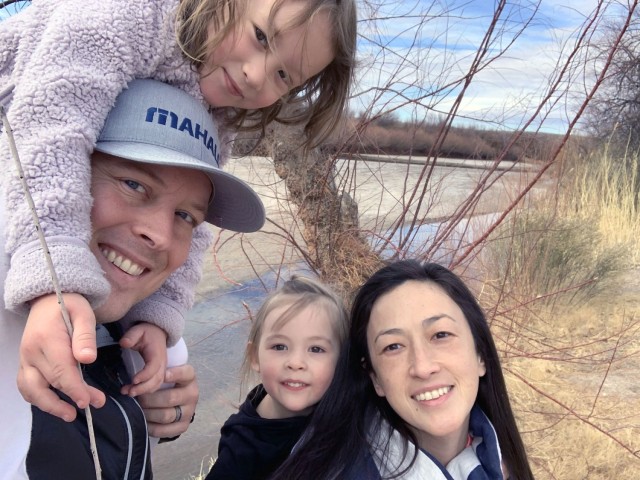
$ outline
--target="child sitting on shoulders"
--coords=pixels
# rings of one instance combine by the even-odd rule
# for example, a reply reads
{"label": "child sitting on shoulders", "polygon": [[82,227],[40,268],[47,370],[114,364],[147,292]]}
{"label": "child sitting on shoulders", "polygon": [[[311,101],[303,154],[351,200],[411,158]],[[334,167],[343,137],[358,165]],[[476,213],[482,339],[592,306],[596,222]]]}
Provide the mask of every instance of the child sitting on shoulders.
{"label": "child sitting on shoulders", "polygon": [[[33,0],[23,10],[0,22],[0,91],[28,184],[48,243],[47,254],[55,264],[64,298],[75,295],[76,308],[69,311],[75,333],[69,349],[68,342],[40,342],[40,334],[61,323],[57,297],[53,292],[45,255],[32,224],[30,210],[17,175],[3,174],[4,195],[13,203],[6,213],[6,251],[11,258],[4,293],[5,306],[18,314],[29,312],[29,320],[40,328],[27,330],[21,345],[21,369],[34,373],[21,381],[21,393],[41,409],[72,421],[76,411],[64,402],[46,402],[48,385],[58,388],[80,407],[104,404],[104,396],[91,391],[82,382],[74,361],[91,364],[96,356],[94,309],[109,297],[110,288],[99,262],[88,247],[91,236],[90,154],[106,118],[119,95],[133,79],[153,79],[176,86],[212,109],[219,141],[213,153],[220,167],[229,155],[233,136],[240,130],[262,133],[271,121],[305,125],[304,146],[318,146],[338,126],[346,110],[355,63],[357,17],[355,0],[269,0],[258,2],[239,0]],[[159,327],[165,336],[158,335],[160,347],[174,345],[183,334],[184,312],[192,307],[204,255],[213,238],[206,226],[194,229],[193,247],[186,262],[155,293],[130,309],[126,324],[146,322]],[[160,353],[153,362],[147,353],[145,371],[137,373],[128,392],[133,397],[156,389],[161,383],[167,359],[163,349],[155,348]],[[4,172],[12,172],[13,159],[7,141],[0,134],[0,159]],[[166,111],[160,120],[187,132],[191,125],[180,123]],[[131,277],[147,273],[138,265],[122,270]],[[110,263],[119,264],[124,251],[105,255]],[[206,138],[208,133],[194,130],[195,137]],[[212,222],[224,228],[222,217]],[[285,105],[297,106],[291,114]],[[256,228],[236,230],[248,233]]]}

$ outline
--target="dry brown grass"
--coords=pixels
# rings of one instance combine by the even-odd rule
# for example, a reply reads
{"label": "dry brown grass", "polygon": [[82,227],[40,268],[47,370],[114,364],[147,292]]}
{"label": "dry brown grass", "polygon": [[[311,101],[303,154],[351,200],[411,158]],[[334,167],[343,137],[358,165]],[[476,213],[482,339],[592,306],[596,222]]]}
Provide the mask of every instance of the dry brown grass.
{"label": "dry brown grass", "polygon": [[[441,157],[477,159],[494,159],[500,156],[505,160],[524,161],[531,158],[546,158],[549,154],[561,141],[561,135],[543,134],[531,135],[525,134],[505,151],[505,147],[512,138],[512,132],[491,130],[474,127],[452,127],[439,148],[434,147],[439,143],[439,132],[442,127],[441,123],[427,123],[403,122],[393,118],[382,117],[369,122],[358,137],[358,143],[348,145],[344,151],[355,153],[431,155],[437,155]],[[355,129],[356,118],[347,123]]]}
{"label": "dry brown grass", "polygon": [[545,479],[600,479],[604,478],[635,479],[640,466],[638,429],[640,424],[640,390],[629,382],[629,374],[634,376],[640,366],[640,281],[617,303],[610,302],[608,295],[594,298],[589,307],[569,310],[558,307],[544,310],[535,317],[529,315],[522,319],[525,333],[512,335],[507,342],[502,328],[495,328],[511,395],[536,478]]}
{"label": "dry brown grass", "polygon": [[[561,134],[525,134],[505,151],[506,146],[512,138],[512,132],[492,130],[475,127],[461,127],[453,126],[439,148],[434,147],[439,143],[439,132],[442,127],[441,123],[425,123],[406,122],[384,117],[373,120],[367,120],[362,132],[353,138],[353,134],[362,119],[350,118],[345,122],[345,128],[328,140],[326,148],[340,147],[342,153],[402,155],[412,155],[417,156],[434,155],[447,158],[480,159],[495,159],[502,155],[502,160],[525,161],[547,158],[562,140]],[[271,155],[267,140],[258,142],[256,135],[241,133],[234,143],[234,153],[239,156],[250,155]],[[588,139],[572,140],[570,142],[589,143]],[[345,142],[346,137],[351,139]]]}
{"label": "dry brown grass", "polygon": [[640,468],[640,389],[635,379],[640,368],[640,270],[638,266],[640,247],[640,224],[636,186],[637,158],[615,159],[602,154],[598,160],[575,162],[559,184],[560,188],[527,206],[529,213],[519,212],[509,226],[497,234],[489,255],[494,280],[486,282],[481,300],[492,314],[492,326],[503,361],[511,395],[536,478],[545,479],[637,479]]}

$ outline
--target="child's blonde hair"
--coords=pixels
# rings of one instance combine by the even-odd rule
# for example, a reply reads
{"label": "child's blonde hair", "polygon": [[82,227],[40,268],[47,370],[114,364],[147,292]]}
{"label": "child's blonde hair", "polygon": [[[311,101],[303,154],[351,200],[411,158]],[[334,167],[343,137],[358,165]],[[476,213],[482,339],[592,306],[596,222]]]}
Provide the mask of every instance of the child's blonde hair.
{"label": "child's blonde hair", "polygon": [[327,286],[316,280],[310,278],[294,275],[291,279],[285,282],[282,287],[269,294],[254,318],[248,340],[242,370],[245,381],[250,377],[252,360],[257,357],[257,350],[267,316],[276,309],[287,307],[273,325],[279,329],[311,304],[324,308],[328,316],[331,320],[333,331],[338,339],[340,348],[347,338],[349,329],[348,320],[348,315],[343,302],[340,297]]}
{"label": "child's blonde hair", "polygon": [[[357,17],[355,0],[276,0],[270,15],[271,20],[284,1],[304,1],[308,6],[287,28],[292,29],[309,23],[312,18],[320,12],[328,12],[333,31],[327,34],[332,36],[335,58],[325,69],[288,93],[273,105],[256,110],[228,109],[227,124],[237,131],[258,131],[264,136],[266,126],[273,121],[289,124],[305,124],[305,148],[312,148],[319,145],[336,129],[345,113],[355,67]],[[246,0],[181,0],[178,13],[177,34],[178,43],[186,56],[199,68],[204,64],[208,54],[228,36],[233,34],[250,5]],[[212,23],[216,32],[215,38],[208,38],[208,29]],[[268,33],[269,44],[273,44],[273,31]],[[293,106],[283,111],[285,105]]]}

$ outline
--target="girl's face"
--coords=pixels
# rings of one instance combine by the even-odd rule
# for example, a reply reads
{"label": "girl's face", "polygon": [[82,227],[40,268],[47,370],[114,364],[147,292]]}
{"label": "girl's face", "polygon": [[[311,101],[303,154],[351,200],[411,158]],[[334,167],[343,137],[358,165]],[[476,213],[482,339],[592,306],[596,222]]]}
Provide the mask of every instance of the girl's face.
{"label": "girl's face", "polygon": [[470,411],[476,400],[480,378],[486,372],[483,360],[477,354],[469,325],[460,308],[440,287],[433,283],[417,281],[407,281],[384,295],[374,303],[367,331],[367,341],[373,372],[371,376],[377,394],[386,398],[392,408],[414,431],[418,438],[420,447],[432,452],[447,445],[463,450],[468,433]]}
{"label": "girl's face", "polygon": [[[268,21],[275,0],[254,0],[250,3],[244,18],[239,21],[234,33],[228,36],[209,55],[201,69],[200,88],[205,100],[214,107],[234,107],[242,109],[257,109],[272,105],[293,88],[302,84],[328,66],[334,58],[334,54],[330,34],[332,30],[328,14],[320,11],[308,24],[292,29],[287,29],[275,37],[274,45],[268,45],[267,33],[280,31],[305,8],[305,2],[288,0],[280,5],[273,22]],[[208,37],[215,34],[211,26]]]}
{"label": "girl's face", "polygon": [[339,340],[334,331],[332,319],[328,316],[325,308],[313,304],[306,307],[278,329],[275,325],[288,306],[277,308],[267,315],[251,366],[253,370],[259,373],[264,387],[271,399],[261,402],[259,409],[260,415],[265,418],[284,418],[309,414],[325,393],[333,377],[339,353]]}

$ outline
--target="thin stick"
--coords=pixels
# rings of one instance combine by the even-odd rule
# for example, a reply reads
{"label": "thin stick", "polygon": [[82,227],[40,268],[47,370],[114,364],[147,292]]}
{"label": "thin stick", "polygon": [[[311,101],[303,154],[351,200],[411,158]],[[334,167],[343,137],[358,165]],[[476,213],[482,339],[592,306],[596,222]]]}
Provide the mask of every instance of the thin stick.
{"label": "thin stick", "polygon": [[[16,166],[26,199],[29,205],[37,234],[44,252],[54,288],[61,311],[63,319],[70,337],[72,337],[73,329],[64,301],[58,279],[44,235],[37,214],[35,206],[26,181],[11,128],[3,106],[0,105],[0,115],[6,133],[8,138],[10,150],[15,161]],[[90,441],[90,447],[94,462],[96,477],[97,480],[101,480],[101,469],[97,449],[90,405],[84,409],[86,417]],[[79,361],[77,365],[82,377],[82,371]]]}
{"label": "thin stick", "polygon": [[10,86],[1,91],[0,92],[0,105],[4,104],[6,99],[11,95],[14,89],[14,85],[10,85]]}

